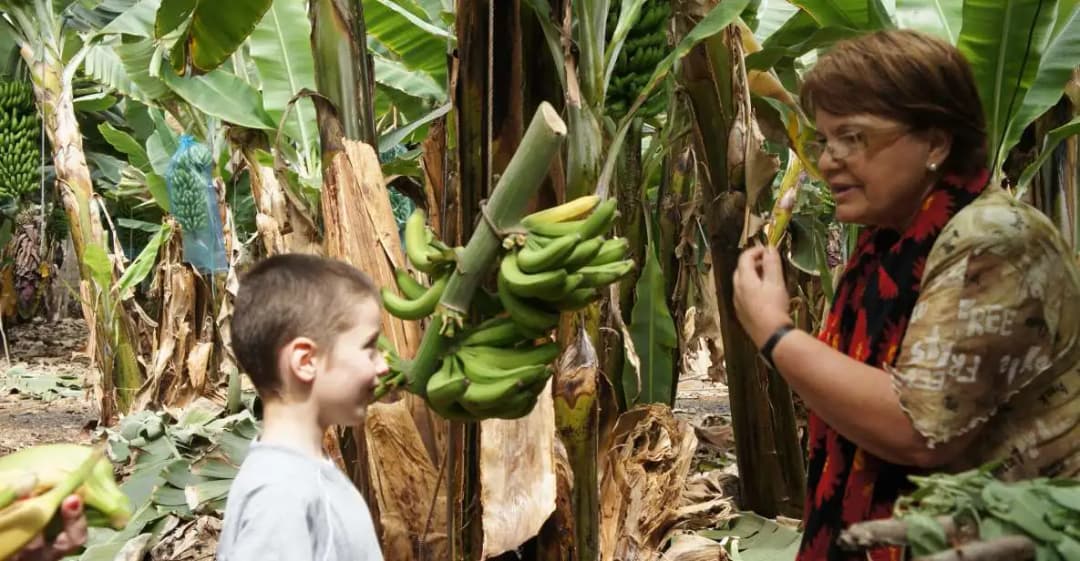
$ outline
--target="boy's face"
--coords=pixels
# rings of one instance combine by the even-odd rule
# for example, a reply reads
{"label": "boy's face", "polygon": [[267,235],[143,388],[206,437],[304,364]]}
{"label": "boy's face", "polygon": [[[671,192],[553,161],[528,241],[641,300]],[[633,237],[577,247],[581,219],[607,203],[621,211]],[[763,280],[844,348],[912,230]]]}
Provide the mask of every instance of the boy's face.
{"label": "boy's face", "polygon": [[362,422],[378,378],[388,372],[388,367],[376,344],[380,329],[380,312],[375,298],[366,298],[361,302],[355,305],[353,327],[339,335],[333,347],[317,359],[317,373],[313,381],[312,394],[319,411],[320,425],[353,425]]}

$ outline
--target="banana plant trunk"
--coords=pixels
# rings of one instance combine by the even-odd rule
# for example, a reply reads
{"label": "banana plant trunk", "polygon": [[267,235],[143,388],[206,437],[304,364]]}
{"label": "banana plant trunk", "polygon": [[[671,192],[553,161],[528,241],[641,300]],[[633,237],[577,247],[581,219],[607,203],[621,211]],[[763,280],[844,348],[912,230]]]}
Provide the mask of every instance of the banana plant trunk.
{"label": "banana plant trunk", "polygon": [[[767,369],[757,356],[756,347],[743,330],[734,313],[732,277],[737,264],[747,201],[744,187],[731,180],[728,158],[728,141],[734,122],[734,92],[744,90],[746,78],[735,63],[742,55],[736,30],[730,26],[727,31],[707,39],[693,49],[684,60],[680,79],[690,98],[695,120],[695,145],[707,171],[701,181],[705,205],[704,214],[714,271],[729,384],[731,410],[740,480],[742,507],[766,516],[801,514],[805,476],[801,449],[797,438],[791,393],[781,377]],[[684,9],[676,25],[685,33],[695,16]]]}
{"label": "banana plant trunk", "polygon": [[138,362],[132,323],[125,310],[111,295],[111,286],[115,279],[115,270],[109,260],[106,238],[94,199],[93,186],[82,143],[82,136],[74,110],[72,86],[61,61],[55,58],[56,45],[24,45],[19,52],[31,71],[36,101],[44,119],[46,133],[51,143],[57,186],[69,223],[70,234],[82,281],[82,306],[87,325],[92,327],[94,338],[94,359],[102,374],[101,420],[109,424],[115,414],[128,411],[144,378]]}

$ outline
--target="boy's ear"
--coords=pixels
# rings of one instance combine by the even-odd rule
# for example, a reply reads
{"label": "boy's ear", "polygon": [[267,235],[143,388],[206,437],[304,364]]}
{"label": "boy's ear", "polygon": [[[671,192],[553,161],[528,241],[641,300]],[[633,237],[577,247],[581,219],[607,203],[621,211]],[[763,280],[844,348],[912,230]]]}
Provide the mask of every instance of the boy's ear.
{"label": "boy's ear", "polygon": [[313,340],[303,337],[299,337],[289,342],[282,348],[283,356],[289,375],[306,385],[314,381],[316,373],[316,364],[317,346]]}

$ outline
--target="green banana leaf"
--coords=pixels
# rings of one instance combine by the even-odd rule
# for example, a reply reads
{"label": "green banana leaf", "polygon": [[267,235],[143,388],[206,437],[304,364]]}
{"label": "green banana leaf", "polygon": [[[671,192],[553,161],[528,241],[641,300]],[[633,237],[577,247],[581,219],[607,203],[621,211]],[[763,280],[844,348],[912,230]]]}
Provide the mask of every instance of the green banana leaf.
{"label": "green banana leaf", "polygon": [[1000,169],[1005,153],[1004,144],[1009,123],[1035,79],[1056,12],[1042,0],[965,0],[963,12],[963,22],[957,46],[971,64],[986,116],[992,171],[996,178],[1000,178]]}
{"label": "green banana leaf", "polygon": [[1044,139],[1038,156],[1035,161],[1030,164],[1025,168],[1017,182],[1017,198],[1022,197],[1034,176],[1050,157],[1057,146],[1062,140],[1074,135],[1080,134],[1080,117],[1076,117],[1068,123],[1048,132]]}
{"label": "green banana leaf", "polygon": [[162,80],[151,75],[149,70],[155,58],[155,48],[152,39],[144,39],[136,42],[120,44],[113,47],[113,51],[117,54],[128,77],[146,99],[155,100],[163,98],[169,95],[169,89]]}
{"label": "green banana leaf", "polygon": [[426,19],[427,15],[423,10],[417,11],[415,3],[398,0],[363,0],[363,8],[366,30],[369,37],[376,40],[401,59],[402,63],[408,68],[426,73],[438,84],[447,84],[447,66],[446,59],[449,46],[453,39],[450,33],[441,22],[434,23]]}
{"label": "green banana leaf", "polygon": [[1060,31],[1052,37],[1041,57],[1036,74],[1013,117],[1010,122],[1001,150],[1004,155],[1018,143],[1025,129],[1060,100],[1066,85],[1072,77],[1074,69],[1080,64],[1080,11],[1074,4],[1072,13],[1064,14],[1064,21],[1059,21]]}
{"label": "green banana leaf", "polygon": [[867,30],[894,27],[886,9],[880,0],[791,0],[792,4],[802,9],[812,17],[820,27],[845,27],[855,29]]}
{"label": "green banana leaf", "polygon": [[179,77],[166,70],[160,74],[170,89],[191,105],[204,113],[234,124],[254,129],[273,130],[277,129],[277,124],[262,106],[262,97],[257,90],[236,76],[220,68],[202,76]]}
{"label": "green banana leaf", "polygon": [[900,27],[914,29],[936,35],[946,40],[951,44],[955,44],[959,36],[962,23],[963,2],[956,0],[896,0],[895,18]]}
{"label": "green banana leaf", "polygon": [[754,30],[755,37],[760,44],[766,40],[784,25],[788,21],[800,11],[798,7],[795,6],[786,0],[764,0],[759,7],[757,15],[758,22],[757,26]]}
{"label": "green banana leaf", "polygon": [[159,39],[183,26],[188,25],[177,42],[184,57],[185,67],[188,62],[201,73],[210,72],[222,64],[246,39],[270,7],[272,0],[162,0],[155,19],[155,36]]}
{"label": "green banana leaf", "polygon": [[[279,123],[286,110],[289,100],[302,89],[316,90],[313,58],[310,39],[311,31],[310,23],[303,3],[292,0],[273,0],[272,4],[249,38],[250,54],[259,76],[264,107],[274,123]],[[309,98],[298,100],[285,125],[285,132],[300,144],[302,154],[313,154],[318,144],[318,134],[314,104]]]}
{"label": "green banana leaf", "polygon": [[635,290],[635,301],[628,330],[640,363],[637,369],[629,360],[625,361],[622,376],[623,390],[628,408],[644,403],[664,403],[670,405],[673,397],[674,351],[678,345],[675,324],[667,305],[665,293],[665,279],[657,257],[655,243],[650,241],[647,246],[646,261]]}
{"label": "green banana leaf", "polygon": [[168,222],[163,222],[158,231],[126,270],[117,283],[115,291],[121,298],[125,298],[129,290],[143,281],[154,269],[160,247],[169,239],[172,233],[172,229]]}
{"label": "green banana leaf", "polygon": [[426,73],[412,70],[399,61],[387,58],[381,55],[372,53],[374,76],[377,83],[396,89],[402,92],[426,101],[430,100],[439,103],[445,102],[447,98],[446,87]]}
{"label": "green banana leaf", "polygon": [[380,136],[378,149],[380,153],[386,152],[409,137],[414,132],[428,123],[449,113],[452,108],[451,104],[446,103],[432,111],[423,117],[386,133]]}
{"label": "green banana leaf", "polygon": [[161,0],[143,0],[130,9],[126,11],[103,28],[99,34],[122,34],[148,38],[154,38],[154,25],[156,14],[161,4]]}
{"label": "green banana leaf", "polygon": [[109,122],[102,122],[98,127],[99,131],[108,143],[120,152],[128,156],[129,162],[134,166],[144,171],[149,170],[149,159],[145,150],[136,140],[127,133],[114,128]]}

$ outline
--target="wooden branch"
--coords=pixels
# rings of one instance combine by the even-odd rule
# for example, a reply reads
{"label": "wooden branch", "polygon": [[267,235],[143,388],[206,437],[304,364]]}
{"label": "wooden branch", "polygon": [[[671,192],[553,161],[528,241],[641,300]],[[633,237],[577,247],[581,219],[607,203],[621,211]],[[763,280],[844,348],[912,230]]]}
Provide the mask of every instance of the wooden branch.
{"label": "wooden branch", "polygon": [[1036,550],[1034,542],[1024,536],[1014,535],[986,541],[975,541],[928,556],[917,558],[913,561],[1026,561],[1034,559]]}
{"label": "wooden branch", "polygon": [[[881,519],[854,524],[840,534],[838,542],[842,548],[849,550],[861,550],[886,545],[907,545],[907,525],[904,521],[896,519]],[[957,534],[957,527],[954,520],[950,517],[939,517],[935,519],[940,523],[949,539],[955,538]]]}

